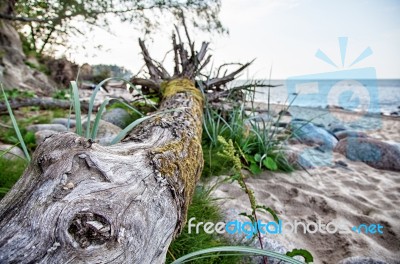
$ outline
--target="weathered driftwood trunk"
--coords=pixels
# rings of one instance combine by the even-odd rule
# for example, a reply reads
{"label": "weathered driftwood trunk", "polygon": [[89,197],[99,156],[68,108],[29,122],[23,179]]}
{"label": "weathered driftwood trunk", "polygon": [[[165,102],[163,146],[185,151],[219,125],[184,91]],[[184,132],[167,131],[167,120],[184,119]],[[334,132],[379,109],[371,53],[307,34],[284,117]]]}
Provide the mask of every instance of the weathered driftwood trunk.
{"label": "weathered driftwood trunk", "polygon": [[[41,97],[43,98],[22,98],[14,99],[9,101],[10,107],[13,109],[17,109],[22,107],[33,106],[39,107],[41,109],[69,109],[71,105],[70,106],[70,101],[66,100],[62,100],[51,98],[45,98]],[[6,102],[0,102],[0,112],[7,112],[7,107],[5,103]],[[87,111],[90,105],[86,102],[81,102],[81,109],[85,111]]]}
{"label": "weathered driftwood trunk", "polygon": [[138,127],[122,142],[114,146],[106,147],[91,143],[73,133],[63,133],[51,137],[41,144],[35,152],[31,163],[21,179],[0,203],[0,263],[163,263],[171,240],[180,230],[185,221],[186,212],[197,180],[201,173],[203,163],[201,145],[202,123],[202,96],[200,91],[194,87],[193,82],[187,79],[175,79],[163,85],[163,101],[159,110],[176,109],[149,120]]}
{"label": "weathered driftwood trunk", "polygon": [[[194,53],[194,45],[188,36],[191,54],[173,37],[175,60],[174,74],[172,78],[165,69],[151,58],[143,42],[139,41],[149,74],[151,79],[132,78],[132,82],[145,88],[161,92],[163,100],[159,109],[160,115],[146,121],[132,131],[121,143],[106,148],[73,133],[65,133],[54,135],[44,141],[35,151],[32,161],[22,177],[0,203],[0,263],[164,263],[168,247],[174,236],[178,234],[185,223],[187,210],[197,181],[201,174],[203,163],[201,144],[203,108],[203,95],[194,85],[195,76],[210,62],[210,56],[202,63],[206,53],[208,44],[203,42],[199,52]],[[230,74],[203,81],[202,85],[207,89],[214,89],[228,82],[250,64],[246,64]]]}

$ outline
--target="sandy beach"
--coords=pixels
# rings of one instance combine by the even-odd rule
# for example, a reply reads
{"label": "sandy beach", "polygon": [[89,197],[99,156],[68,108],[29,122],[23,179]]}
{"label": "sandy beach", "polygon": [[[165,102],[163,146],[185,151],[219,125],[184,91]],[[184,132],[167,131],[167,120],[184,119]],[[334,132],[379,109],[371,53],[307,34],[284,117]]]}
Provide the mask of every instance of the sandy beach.
{"label": "sandy beach", "polygon": [[[295,248],[303,248],[308,250],[314,255],[314,263],[400,263],[400,183],[400,172],[373,168],[363,162],[350,160],[340,153],[331,152],[332,161],[330,165],[311,168],[306,171],[302,170],[297,170],[291,173],[265,172],[260,175],[248,177],[246,181],[255,194],[258,203],[274,209],[283,222],[292,222],[297,221],[305,223],[315,222],[325,224],[332,223],[344,232],[330,233],[319,232],[303,234],[304,232],[275,234],[266,234],[267,249],[278,250],[280,244],[282,253]],[[241,221],[248,221],[245,217],[237,217],[238,213],[245,212],[250,213],[248,198],[237,184],[223,183],[213,193],[214,197],[218,198],[221,209],[224,213],[225,221],[232,221],[237,219]],[[382,123],[379,129],[363,130],[369,137],[393,143],[400,143],[400,118],[385,116],[375,116],[368,119],[372,121],[377,120]],[[365,234],[364,229],[359,233],[350,229],[354,227],[358,227],[362,224],[369,225],[378,224],[383,225],[382,234],[378,232]],[[354,120],[358,114],[336,109],[331,111],[343,121]],[[297,111],[298,115],[309,116],[308,110],[318,115],[318,111],[327,112],[324,108],[319,110],[313,109],[291,108],[289,112]],[[349,262],[351,257],[368,257],[380,262]],[[326,125],[330,122],[329,115],[312,121]],[[264,222],[272,221],[272,217],[260,213],[260,217]],[[303,144],[296,144],[289,147],[300,149],[307,147]],[[221,179],[215,176],[213,183]],[[278,112],[280,108],[275,106],[274,110]]]}

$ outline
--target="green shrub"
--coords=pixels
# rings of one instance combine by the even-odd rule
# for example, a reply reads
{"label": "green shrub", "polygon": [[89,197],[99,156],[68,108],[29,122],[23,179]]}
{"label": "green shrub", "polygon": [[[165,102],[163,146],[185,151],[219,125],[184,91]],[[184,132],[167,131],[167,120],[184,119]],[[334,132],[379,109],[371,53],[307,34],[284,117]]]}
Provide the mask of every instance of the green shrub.
{"label": "green shrub", "polygon": [[[203,229],[199,229],[199,234],[192,233],[188,234],[188,226],[186,225],[178,238],[173,241],[170,246],[168,251],[166,263],[169,263],[178,258],[184,255],[197,250],[230,244],[229,242],[220,235],[216,234],[207,234]],[[188,211],[188,219],[195,217],[197,222],[211,222],[216,223],[221,221],[221,216],[218,208],[214,201],[210,196],[210,190],[203,187],[197,186],[192,201]],[[238,263],[239,257],[234,256],[226,257],[216,255],[209,258],[197,260],[189,263],[210,263],[208,264],[217,263],[225,264],[223,263]]]}
{"label": "green shrub", "polygon": [[203,143],[202,147],[203,151],[204,166],[203,168],[202,177],[205,178],[213,176],[225,175],[229,175],[230,174],[232,169],[232,165],[233,165],[231,161],[217,154],[221,151],[221,147],[213,147],[208,144]]}
{"label": "green shrub", "polygon": [[0,101],[4,101],[4,94],[7,96],[8,100],[13,99],[28,98],[32,98],[36,96],[34,91],[21,91],[20,89],[14,88],[10,90],[5,90],[3,95],[0,96]]}
{"label": "green shrub", "polygon": [[[285,139],[278,138],[278,131],[275,125],[280,121],[280,115],[274,120],[259,123],[251,122],[251,120],[245,112],[243,106],[237,107],[224,117],[222,114],[206,105],[203,126],[203,149],[213,154],[211,159],[210,154],[204,153],[204,157],[205,161],[210,160],[210,163],[206,164],[211,168],[218,170],[211,163],[219,164],[215,154],[220,148],[217,136],[221,136],[227,140],[232,140],[236,149],[241,156],[243,167],[249,170],[254,174],[258,174],[263,170],[269,170],[274,171],[278,170],[288,172],[294,170],[288,161],[282,149]],[[205,167],[207,173],[204,175],[209,175],[209,169]]]}
{"label": "green shrub", "polygon": [[56,90],[58,91],[54,92],[53,96],[52,96],[54,99],[67,100],[70,98],[70,94],[68,90],[62,89],[60,90]]}

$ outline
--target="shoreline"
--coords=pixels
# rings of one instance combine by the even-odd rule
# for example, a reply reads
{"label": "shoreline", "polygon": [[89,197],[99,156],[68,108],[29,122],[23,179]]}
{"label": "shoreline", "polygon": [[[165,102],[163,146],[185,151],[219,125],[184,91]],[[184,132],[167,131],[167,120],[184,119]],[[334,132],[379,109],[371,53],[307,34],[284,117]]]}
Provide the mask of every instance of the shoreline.
{"label": "shoreline", "polygon": [[[293,105],[289,106],[288,104],[274,103],[270,103],[270,106],[275,107],[281,107],[282,109],[287,108],[295,108],[314,109],[322,111],[341,112],[347,113],[350,114],[361,114],[370,117],[392,117],[396,119],[400,118],[400,105],[398,108],[398,115],[393,114],[389,113],[379,112],[365,112],[354,110],[344,108],[340,106],[333,105],[329,105],[325,107],[321,106],[305,106]],[[268,103],[267,103],[260,101],[255,101],[253,104],[257,106],[255,110],[255,111],[259,110],[263,111],[268,108]],[[245,105],[249,104],[247,101]]]}
{"label": "shoreline", "polygon": [[[271,250],[278,251],[283,248],[282,252],[296,248],[303,248],[308,250],[314,255],[314,263],[338,263],[342,264],[357,263],[377,263],[398,264],[400,257],[400,226],[398,222],[400,215],[400,192],[400,171],[394,171],[374,168],[364,162],[351,160],[344,155],[336,151],[328,151],[324,154],[319,151],[312,151],[308,157],[316,160],[329,158],[329,162],[322,162],[306,170],[296,170],[290,173],[266,171],[257,176],[248,177],[246,183],[254,192],[257,202],[273,209],[282,221],[300,221],[304,223],[318,222],[327,223],[332,222],[348,230],[363,224],[370,225],[379,224],[383,226],[383,234],[362,234],[351,231],[345,234],[303,233],[294,234],[290,233],[265,237],[265,248]],[[323,126],[327,130],[331,121],[340,119],[340,123],[333,124],[347,127],[353,131],[362,131],[368,139],[397,144],[400,150],[400,117],[361,114],[341,109],[331,109],[290,106],[289,111],[292,116],[284,115],[282,121],[288,123],[294,118],[322,114],[326,114],[310,121]],[[218,200],[226,222],[237,220],[242,221],[248,220],[236,214],[243,212],[248,212],[249,205],[247,196],[237,184],[221,183],[213,192],[213,197]],[[291,142],[289,146],[291,150],[301,154],[313,150],[315,145],[311,146],[298,142]],[[276,117],[280,111],[287,107],[282,105],[270,104],[270,112],[260,114]],[[272,221],[270,216],[263,214],[258,218],[265,222]],[[211,185],[220,179],[218,175],[211,180]],[[266,105],[257,104],[258,109],[263,109]],[[380,262],[371,262],[370,257],[375,260]],[[231,239],[241,239],[236,236]]]}

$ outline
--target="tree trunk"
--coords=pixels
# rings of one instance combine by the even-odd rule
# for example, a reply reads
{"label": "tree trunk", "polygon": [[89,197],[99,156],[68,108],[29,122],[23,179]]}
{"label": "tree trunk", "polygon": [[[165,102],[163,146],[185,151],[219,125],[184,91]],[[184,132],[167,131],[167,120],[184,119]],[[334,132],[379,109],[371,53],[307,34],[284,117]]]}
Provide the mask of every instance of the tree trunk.
{"label": "tree trunk", "polygon": [[203,164],[201,145],[202,121],[202,95],[189,79],[175,79],[165,84],[164,98],[159,111],[178,109],[149,120],[136,129],[122,142],[114,146],[106,147],[91,143],[73,133],[65,133],[50,137],[35,151],[32,162],[18,183],[2,201],[0,209],[0,263],[163,263],[171,240],[181,229],[185,221],[186,211],[196,183],[201,173]]}
{"label": "tree trunk", "polygon": [[[0,263],[163,263],[170,243],[185,225],[187,211],[196,183],[202,173],[203,159],[201,144],[203,108],[203,96],[201,91],[194,86],[194,78],[209,60],[202,63],[208,43],[203,43],[199,53],[194,53],[192,42],[190,58],[182,43],[177,44],[173,37],[176,56],[174,74],[171,78],[166,70],[152,59],[142,41],[139,42],[151,77],[151,88],[159,91],[163,98],[157,115],[138,126],[118,144],[105,147],[70,132],[53,135],[40,144],[33,155],[32,161],[22,177],[0,203]],[[215,77],[214,82],[221,86],[226,80],[220,82]],[[140,79],[140,86],[148,83]]]}
{"label": "tree trunk", "polygon": [[[38,107],[41,109],[69,109],[71,105],[71,102],[67,100],[63,100],[51,98],[42,97],[40,98],[27,98],[13,99],[9,101],[10,107],[13,109],[17,109],[22,107],[26,107],[33,106]],[[5,112],[7,111],[7,107],[5,103],[4,102],[0,102],[0,114],[1,112]],[[90,105],[86,102],[81,102],[81,106],[82,110],[87,111]]]}

